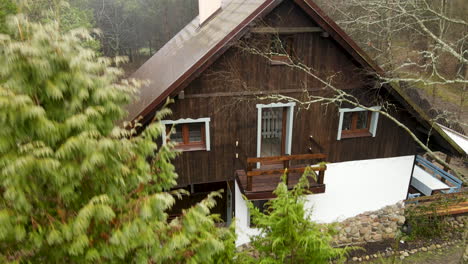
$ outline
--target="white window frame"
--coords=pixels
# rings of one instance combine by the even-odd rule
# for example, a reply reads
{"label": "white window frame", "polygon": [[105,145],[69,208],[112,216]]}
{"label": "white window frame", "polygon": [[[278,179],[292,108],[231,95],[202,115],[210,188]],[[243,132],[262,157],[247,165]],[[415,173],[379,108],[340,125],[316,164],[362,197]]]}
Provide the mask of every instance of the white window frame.
{"label": "white window frame", "polygon": [[[175,125],[179,124],[196,123],[205,123],[205,145],[206,151],[210,151],[210,128],[209,124],[211,120],[211,118],[207,117],[208,118],[204,118],[190,119],[192,118],[173,120],[163,120],[160,122],[164,125]],[[166,133],[163,133],[162,136],[163,145],[166,144],[167,138],[167,137]]]}
{"label": "white window frame", "polygon": [[[287,107],[287,116],[286,131],[285,154],[288,155],[291,155],[292,139],[293,120],[294,114],[294,108],[296,104],[295,102],[291,102],[287,103],[281,103],[259,104],[256,105],[258,111],[257,128],[257,157],[261,157],[261,140],[262,118],[262,112],[263,108]],[[260,163],[257,163],[257,168],[260,168]]]}
{"label": "white window frame", "polygon": [[[355,108],[340,108],[339,111],[340,116],[339,117],[339,123],[337,136],[337,140],[341,140],[342,132],[342,128],[344,116],[344,113],[351,112],[353,112],[370,111],[365,109],[358,107]],[[379,116],[379,112],[371,111],[372,112],[370,125],[369,130],[370,134],[371,133],[372,137],[375,137],[376,135],[377,128]],[[369,108],[378,111],[382,108],[379,106],[374,106]]]}

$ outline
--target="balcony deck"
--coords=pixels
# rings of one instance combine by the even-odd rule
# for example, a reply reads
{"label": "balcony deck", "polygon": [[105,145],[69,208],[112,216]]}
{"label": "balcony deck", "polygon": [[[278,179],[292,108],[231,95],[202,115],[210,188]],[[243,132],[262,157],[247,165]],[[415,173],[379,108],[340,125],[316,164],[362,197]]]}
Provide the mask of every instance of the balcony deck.
{"label": "balcony deck", "polygon": [[[259,169],[255,169],[250,165],[247,170],[237,170],[235,173],[236,179],[241,190],[246,197],[250,200],[260,200],[271,199],[275,197],[273,192],[281,181],[281,177],[287,168],[287,180],[288,188],[291,189],[296,185],[306,168],[310,166],[311,170],[318,172],[318,177],[316,181],[310,177],[308,178],[310,186],[309,189],[312,193],[325,193],[325,184],[323,184],[324,173],[326,169],[326,165],[311,166],[306,164],[295,165],[291,166],[290,163],[291,160],[302,160],[309,159],[313,160],[324,159],[326,155],[320,154],[304,154],[300,155],[280,156],[275,157],[253,158],[249,158],[246,163],[250,164],[260,163],[261,164],[268,163]],[[276,164],[267,164],[271,162],[277,162]]]}

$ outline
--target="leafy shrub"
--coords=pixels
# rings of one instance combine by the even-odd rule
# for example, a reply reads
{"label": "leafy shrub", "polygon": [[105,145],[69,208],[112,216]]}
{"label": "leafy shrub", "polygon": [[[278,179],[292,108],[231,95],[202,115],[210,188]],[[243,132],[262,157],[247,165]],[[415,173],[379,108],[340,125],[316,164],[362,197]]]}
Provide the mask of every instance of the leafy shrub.
{"label": "leafy shrub", "polygon": [[456,195],[449,196],[443,195],[438,195],[433,197],[433,201],[414,204],[409,204],[406,209],[405,213],[407,224],[407,231],[410,239],[419,239],[442,238],[454,231],[447,220],[446,221],[447,216],[440,213],[454,205],[467,199],[465,197]]}
{"label": "leafy shrub", "polygon": [[277,198],[270,200],[266,205],[267,209],[265,214],[260,212],[252,203],[249,203],[249,208],[252,215],[252,222],[262,231],[259,235],[252,238],[251,244],[254,250],[258,252],[259,258],[250,257],[245,261],[249,263],[327,263],[332,260],[336,262],[344,262],[346,254],[350,248],[333,248],[332,243],[333,235],[336,233],[332,226],[319,225],[311,220],[311,214],[304,209],[305,199],[305,194],[309,193],[308,189],[309,185],[308,177],[316,176],[313,171],[307,170],[293,189],[290,192],[285,182],[285,176],[274,192]]}

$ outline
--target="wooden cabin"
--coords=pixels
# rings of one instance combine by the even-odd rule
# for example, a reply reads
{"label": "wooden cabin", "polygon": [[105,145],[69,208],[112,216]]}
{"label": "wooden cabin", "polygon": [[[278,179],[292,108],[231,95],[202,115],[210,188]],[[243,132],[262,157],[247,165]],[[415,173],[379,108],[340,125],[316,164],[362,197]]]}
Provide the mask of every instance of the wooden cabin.
{"label": "wooden cabin", "polygon": [[[219,208],[225,218],[229,220],[242,192],[248,199],[261,200],[272,198],[272,193],[286,167],[288,172],[288,183],[291,189],[307,166],[317,173],[317,178],[309,180],[314,193],[328,193],[327,179],[334,174],[328,167],[345,162],[368,160],[382,160],[381,167],[359,165],[346,171],[356,184],[348,187],[359,193],[381,188],[357,177],[362,174],[377,176],[385,172],[384,180],[405,174],[404,182],[396,189],[406,195],[411,175],[407,169],[404,173],[384,162],[390,158],[405,157],[406,167],[413,166],[415,156],[419,150],[410,135],[392,121],[378,113],[344,104],[300,104],[305,95],[327,96],[331,93],[323,84],[309,74],[290,66],[297,61],[312,68],[314,73],[324,79],[334,76],[333,85],[355,96],[368,107],[380,108],[383,103],[392,104],[392,114],[425,142],[429,134],[431,147],[453,155],[464,155],[464,151],[457,146],[438,128],[431,129],[431,121],[399,88],[380,84],[376,77],[382,71],[312,0],[219,0],[184,28],[139,69],[132,77],[150,81],[141,89],[138,99],[128,107],[129,121],[140,118],[144,125],[151,121],[156,111],[162,107],[169,97],[176,101],[168,106],[174,112],[168,119],[162,121],[173,134],[162,138],[163,143],[169,140],[179,143],[178,148],[183,152],[174,162],[179,177],[178,184],[196,194],[224,188],[226,195]],[[297,100],[281,100],[262,98],[280,94]],[[272,52],[264,56],[249,51],[249,47]]]}

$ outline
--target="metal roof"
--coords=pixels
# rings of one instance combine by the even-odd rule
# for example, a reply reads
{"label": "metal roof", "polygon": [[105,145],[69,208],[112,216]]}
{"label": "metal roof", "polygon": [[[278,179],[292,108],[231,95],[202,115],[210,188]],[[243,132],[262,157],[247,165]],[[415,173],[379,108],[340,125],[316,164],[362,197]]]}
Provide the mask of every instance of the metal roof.
{"label": "metal roof", "polygon": [[187,25],[167,43],[130,77],[150,82],[142,87],[137,96],[137,100],[127,107],[129,114],[127,121],[133,120],[139,117],[147,115],[173,92],[181,82],[190,77],[189,73],[197,70],[201,64],[207,61],[226,44],[248,25],[254,19],[274,3],[278,3],[281,1],[267,0],[233,0],[223,3],[221,10],[207,22],[200,26],[198,16]]}

